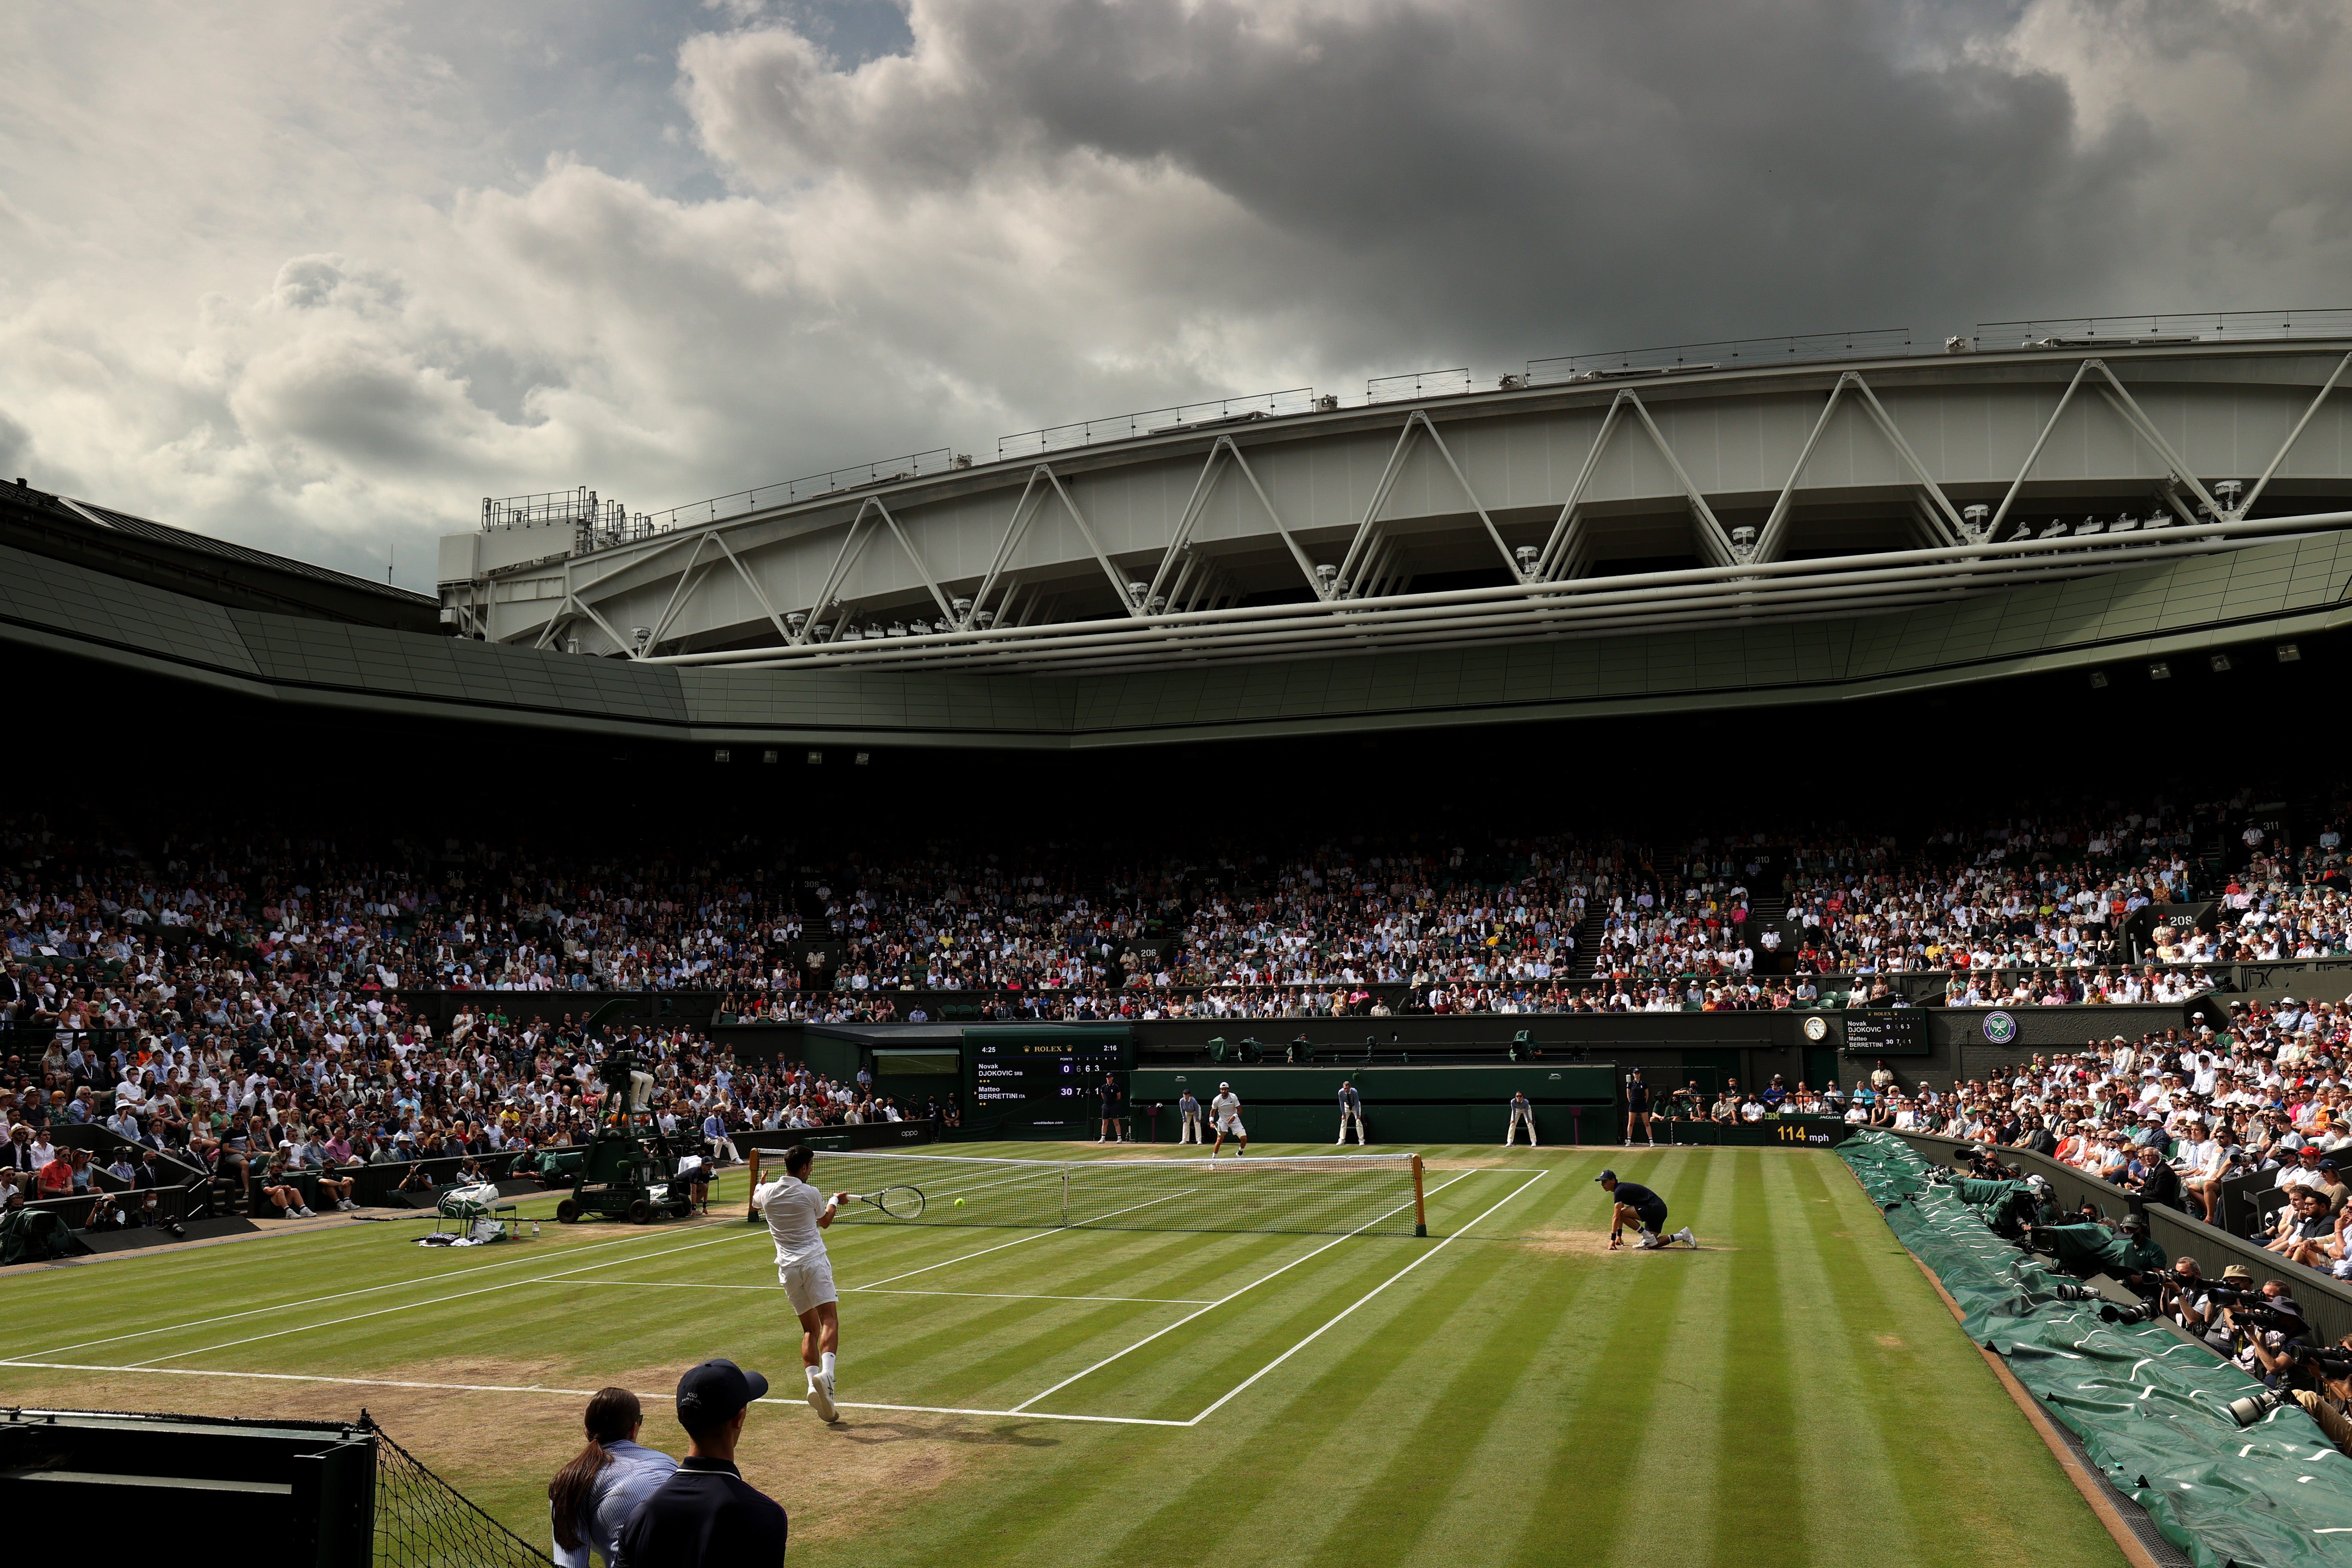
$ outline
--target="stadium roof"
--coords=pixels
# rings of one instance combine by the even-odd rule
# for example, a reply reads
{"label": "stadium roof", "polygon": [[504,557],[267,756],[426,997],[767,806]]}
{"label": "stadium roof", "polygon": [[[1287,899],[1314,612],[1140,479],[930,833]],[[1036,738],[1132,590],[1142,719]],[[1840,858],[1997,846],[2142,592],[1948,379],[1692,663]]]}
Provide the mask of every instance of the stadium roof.
{"label": "stadium roof", "polygon": [[264,610],[330,621],[430,633],[437,629],[438,604],[435,598],[173,526],[107,507],[38,490],[20,483],[0,485],[0,542],[37,555],[90,567],[113,577],[165,589],[205,603]]}

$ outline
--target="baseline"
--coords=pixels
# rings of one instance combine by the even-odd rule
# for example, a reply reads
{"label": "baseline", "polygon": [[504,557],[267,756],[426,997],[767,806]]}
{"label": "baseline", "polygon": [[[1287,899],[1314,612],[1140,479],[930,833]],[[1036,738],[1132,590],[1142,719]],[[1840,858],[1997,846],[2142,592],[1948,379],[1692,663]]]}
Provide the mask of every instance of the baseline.
{"label": "baseline", "polygon": [[[299,1382],[341,1385],[457,1392],[490,1392],[573,1398],[592,1397],[595,1391],[536,1385],[488,1385],[446,1382],[368,1378],[310,1374],[156,1367],[149,1365],[115,1366],[62,1363],[0,1360],[0,1367],[184,1377]],[[1181,1426],[1188,1424],[1178,1420],[953,1407],[836,1402],[839,1408],[1117,1425]],[[761,1398],[758,1403],[798,1407],[803,1401],[772,1395]]]}

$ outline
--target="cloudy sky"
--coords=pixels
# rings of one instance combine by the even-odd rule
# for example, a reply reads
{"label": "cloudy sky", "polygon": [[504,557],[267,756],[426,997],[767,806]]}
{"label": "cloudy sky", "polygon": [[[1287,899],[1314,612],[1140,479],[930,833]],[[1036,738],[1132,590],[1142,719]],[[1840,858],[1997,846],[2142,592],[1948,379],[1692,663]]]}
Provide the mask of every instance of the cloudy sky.
{"label": "cloudy sky", "polygon": [[1545,354],[1745,335],[1905,324],[1937,339],[1987,320],[2072,313],[2352,305],[2351,11],[2339,0],[843,0],[839,3],[11,5],[0,9],[0,475],[424,588],[435,536],[472,526],[481,497],[589,485],[644,510],[848,463],[940,446],[992,456],[1000,434],[1194,398],[1307,385],[1360,397],[1365,376],[1467,363],[1486,379]]}

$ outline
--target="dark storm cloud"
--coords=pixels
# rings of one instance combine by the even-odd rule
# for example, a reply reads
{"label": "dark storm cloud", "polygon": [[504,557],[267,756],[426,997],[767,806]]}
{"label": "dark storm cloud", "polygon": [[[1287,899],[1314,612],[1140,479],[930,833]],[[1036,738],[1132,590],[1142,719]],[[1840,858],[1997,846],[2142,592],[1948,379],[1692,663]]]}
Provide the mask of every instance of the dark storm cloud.
{"label": "dark storm cloud", "polygon": [[978,1],[917,7],[918,54],[836,74],[798,37],[756,34],[688,48],[698,116],[713,146],[751,175],[783,184],[833,171],[898,190],[982,181],[1010,166],[1085,153],[1190,171],[1317,255],[1306,276],[1268,276],[1244,254],[1194,258],[1268,291],[1341,305],[1363,350],[1400,335],[1468,348],[1598,339],[1881,324],[1927,305],[2014,294],[2023,280],[2063,271],[2087,299],[2131,237],[2119,218],[2123,177],[2146,147],[2126,131],[2081,147],[2067,85],[2045,71],[1950,49],[1922,58],[1890,7],[1828,0],[1806,4],[1377,5],[1290,13],[1228,4]]}
{"label": "dark storm cloud", "polygon": [[1909,324],[1929,341],[1990,318],[2093,311],[2352,304],[2352,162],[2341,154],[2352,64],[2342,0],[1727,0],[1620,5],[1496,0],[811,0],[493,6],[355,2],[344,7],[0,7],[0,437],[38,482],[266,545],[373,561],[396,538],[403,582],[424,584],[434,534],[467,527],[482,497],[586,484],[648,509],[922,447],[992,453],[997,433],[1190,399],[1303,384],[1352,394],[1363,374],[1468,363],[1488,378],[1533,355],[1787,331]]}

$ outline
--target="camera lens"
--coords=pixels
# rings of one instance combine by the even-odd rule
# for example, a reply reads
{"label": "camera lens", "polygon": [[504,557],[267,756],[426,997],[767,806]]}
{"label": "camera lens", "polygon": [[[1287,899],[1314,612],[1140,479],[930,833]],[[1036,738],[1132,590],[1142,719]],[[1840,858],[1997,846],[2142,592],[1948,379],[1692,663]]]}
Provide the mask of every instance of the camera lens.
{"label": "camera lens", "polygon": [[2230,1402],[2227,1408],[2241,1428],[2249,1427],[2285,1404],[2285,1396],[2266,1390],[2260,1393]]}

